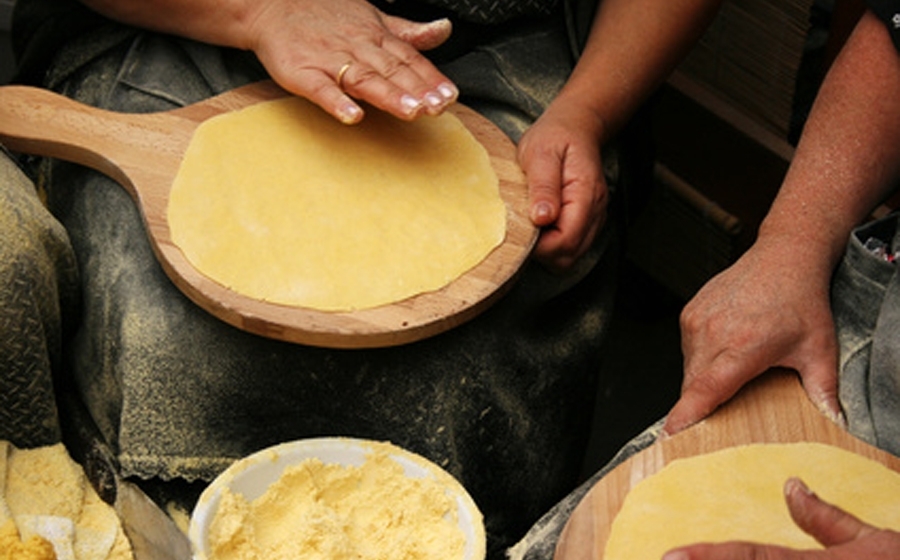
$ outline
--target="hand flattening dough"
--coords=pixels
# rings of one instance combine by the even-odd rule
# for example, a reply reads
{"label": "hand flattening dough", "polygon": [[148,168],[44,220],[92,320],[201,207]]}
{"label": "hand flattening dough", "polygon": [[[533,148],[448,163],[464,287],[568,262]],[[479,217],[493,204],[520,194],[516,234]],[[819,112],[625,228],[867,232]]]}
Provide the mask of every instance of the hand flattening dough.
{"label": "hand flattening dough", "polygon": [[900,530],[900,474],[874,461],[836,447],[815,443],[792,443],[788,444],[756,444],[730,448],[713,453],[675,460],[631,489],[613,522],[603,558],[608,560],[657,559],[672,548],[695,543],[739,540],[786,546],[801,549],[821,549],[821,545],[800,530],[791,519],[784,498],[782,488],[787,479],[794,476],[801,478],[819,496],[875,526]]}
{"label": "hand flattening dough", "polygon": [[267,302],[327,311],[353,311],[397,302],[421,293],[440,289],[479,263],[505,239],[506,210],[488,154],[456,117],[449,114],[405,122],[372,109],[360,125],[344,126],[304,99],[288,98],[263,103],[212,118],[201,125],[193,137],[171,191],[167,216],[173,240],[197,270],[238,293]]}

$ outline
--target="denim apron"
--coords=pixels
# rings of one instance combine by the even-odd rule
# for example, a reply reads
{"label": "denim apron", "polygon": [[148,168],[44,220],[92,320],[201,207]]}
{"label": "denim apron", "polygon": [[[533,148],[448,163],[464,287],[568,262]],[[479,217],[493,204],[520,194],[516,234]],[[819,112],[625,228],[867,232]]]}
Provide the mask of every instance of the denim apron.
{"label": "denim apron", "polygon": [[892,252],[900,247],[900,234],[897,227],[899,214],[891,214],[885,218],[857,228],[850,237],[845,255],[835,273],[832,288],[832,304],[840,351],[840,376],[839,397],[846,416],[850,432],[867,442],[900,456],[900,280],[897,262],[893,261]]}
{"label": "denim apron", "polygon": [[[69,366],[80,397],[115,456],[123,475],[143,479],[209,481],[237,458],[278,442],[313,436],[340,435],[391,441],[438,462],[466,486],[485,515],[489,556],[497,559],[542,514],[574,487],[580,473],[601,375],[602,347],[611,314],[616,274],[615,227],[608,227],[579,267],[567,275],[553,275],[531,262],[508,294],[480,316],[443,334],[395,349],[345,350],[315,348],[266,339],[233,328],[196,307],[168,280],[152,254],[137,208],[124,190],[106,177],[75,165],[52,161],[40,163],[52,211],[69,231],[81,271],[85,304],[77,334],[68,348]],[[252,55],[110,24],[78,37],[61,50],[44,75],[44,85],[85,103],[124,112],[152,112],[176,108],[267,76]],[[514,140],[541,113],[565,81],[573,65],[572,47],[562,16],[503,29],[503,33],[461,55],[443,59],[439,68],[460,86],[463,102],[485,115]],[[609,182],[615,186],[616,158],[609,154]]]}
{"label": "denim apron", "polygon": [[21,448],[55,444],[61,440],[61,431],[55,400],[53,372],[62,371],[62,351],[65,332],[63,317],[69,317],[77,309],[78,291],[75,258],[65,231],[43,206],[35,186],[16,164],[12,157],[0,147],[0,274],[0,411],[0,440],[8,441]]}

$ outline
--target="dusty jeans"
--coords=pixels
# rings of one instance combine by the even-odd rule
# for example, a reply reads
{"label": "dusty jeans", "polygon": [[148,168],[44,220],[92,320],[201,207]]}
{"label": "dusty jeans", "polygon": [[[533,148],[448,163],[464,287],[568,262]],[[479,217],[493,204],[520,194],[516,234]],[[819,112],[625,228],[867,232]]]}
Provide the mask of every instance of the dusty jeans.
{"label": "dusty jeans", "polygon": [[871,246],[876,239],[892,250],[900,249],[900,234],[897,227],[898,215],[892,214],[886,218],[859,228],[851,235],[845,255],[834,277],[832,291],[832,304],[840,348],[840,400],[848,421],[850,431],[865,441],[900,456],[900,279],[897,262],[889,262],[866,247],[867,240]]}
{"label": "dusty jeans", "polygon": [[59,443],[61,434],[54,393],[54,374],[62,376],[63,315],[71,315],[77,306],[77,275],[74,257],[65,231],[44,207],[33,184],[6,153],[0,147],[0,439],[10,441],[21,448]]}
{"label": "dusty jeans", "polygon": [[[195,306],[172,285],[153,257],[137,208],[124,190],[102,175],[66,163],[45,165],[52,209],[69,231],[82,271],[85,311],[70,351],[71,365],[81,396],[128,476],[209,480],[237,458],[268,445],[303,437],[338,435],[388,440],[431,458],[457,477],[470,491],[485,515],[491,557],[499,557],[535,520],[575,486],[589,430],[613,292],[616,266],[608,229],[582,267],[567,276],[553,276],[532,263],[504,299],[474,320],[436,337],[397,348],[351,351],[306,347],[258,337],[224,324]],[[86,103],[120,111],[149,112],[175,108],[266,76],[249,55],[121,28],[82,38],[64,50],[48,75],[48,86]],[[463,101],[489,117],[514,139],[543,109],[564,81],[572,64],[568,41],[558,29],[534,28],[446,63],[442,68],[462,88]]]}

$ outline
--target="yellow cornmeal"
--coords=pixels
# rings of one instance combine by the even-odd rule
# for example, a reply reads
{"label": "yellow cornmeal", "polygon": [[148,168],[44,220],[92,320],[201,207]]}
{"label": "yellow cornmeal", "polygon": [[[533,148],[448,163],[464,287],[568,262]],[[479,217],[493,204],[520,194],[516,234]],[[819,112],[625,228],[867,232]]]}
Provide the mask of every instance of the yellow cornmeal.
{"label": "yellow cornmeal", "polygon": [[42,537],[35,535],[24,541],[20,540],[18,530],[14,522],[10,519],[0,527],[0,560],[56,560],[57,556],[52,544]]}
{"label": "yellow cornmeal", "polygon": [[133,553],[116,512],[110,505],[103,502],[88,482],[83,469],[69,456],[65,447],[61,444],[30,449],[19,449],[7,442],[0,440],[0,560],[49,560],[59,558],[79,560],[133,560]]}
{"label": "yellow cornmeal", "polygon": [[281,477],[263,495],[249,502],[240,494],[225,489],[209,530],[209,546],[212,560],[293,560],[299,558],[306,560],[384,560],[454,560],[463,558],[465,537],[458,525],[455,503],[438,481],[428,478],[412,478],[405,476],[403,469],[384,449],[376,449],[361,467],[326,464],[317,459],[308,459],[285,470]]}

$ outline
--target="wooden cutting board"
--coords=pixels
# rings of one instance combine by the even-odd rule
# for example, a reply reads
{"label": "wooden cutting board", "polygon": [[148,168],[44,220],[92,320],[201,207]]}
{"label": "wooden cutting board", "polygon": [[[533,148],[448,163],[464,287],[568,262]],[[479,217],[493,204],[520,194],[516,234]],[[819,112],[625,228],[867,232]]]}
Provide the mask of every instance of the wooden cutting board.
{"label": "wooden cutting board", "polygon": [[707,453],[733,446],[754,443],[820,442],[840,447],[877,461],[900,473],[900,459],[865,443],[850,435],[823,416],[808,399],[794,373],[775,369],[746,386],[737,396],[706,420],[672,437],[662,439],[625,461],[596,483],[575,508],[560,536],[554,556],[555,560],[602,560],[611,525],[629,490],[640,481],[658,471],[674,459]]}
{"label": "wooden cutting board", "polygon": [[41,89],[18,86],[0,87],[0,142],[13,151],[58,158],[91,167],[119,182],[134,198],[142,214],[153,249],[164,270],[179,289],[201,307],[226,322],[244,330],[267,337],[316,346],[340,348],[383,347],[411,342],[443,332],[477,315],[499,298],[509,287],[529,255],[538,235],[528,216],[528,193],[523,174],[516,161],[516,148],[507,136],[483,117],[459,103],[450,108],[486,149],[499,179],[501,195],[507,206],[507,234],[504,242],[476,267],[441,290],[424,294],[390,305],[355,312],[335,313],[268,303],[239,294],[200,274],[172,242],[166,216],[170,188],[193,133],[199,124],[215,115],[289,95],[270,81],[247,86],[178,110],[149,114],[125,114],[98,110]]}

